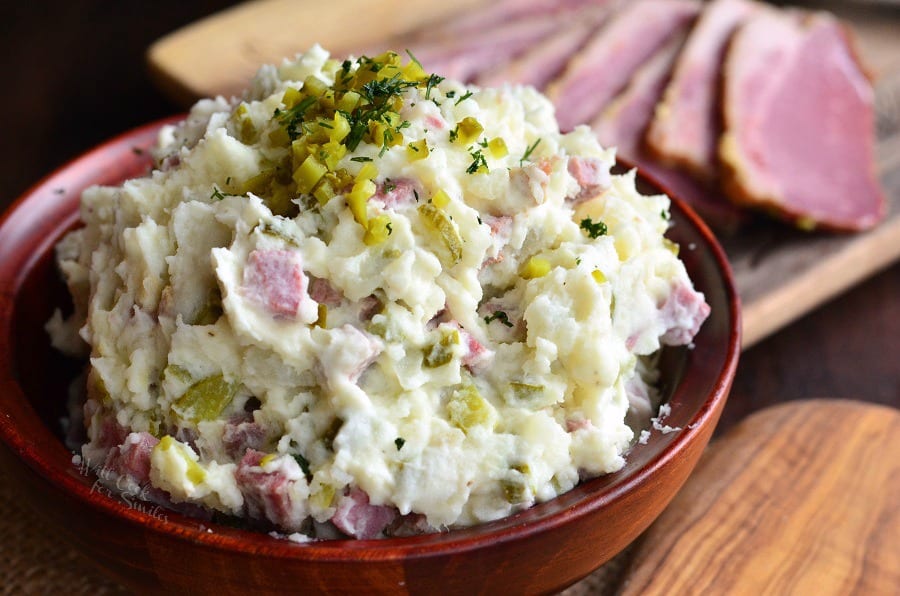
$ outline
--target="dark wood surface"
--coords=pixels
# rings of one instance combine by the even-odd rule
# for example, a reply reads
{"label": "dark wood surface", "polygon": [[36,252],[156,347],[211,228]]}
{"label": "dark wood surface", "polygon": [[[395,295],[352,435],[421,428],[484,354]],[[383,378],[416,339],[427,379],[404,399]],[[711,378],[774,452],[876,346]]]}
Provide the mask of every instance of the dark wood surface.
{"label": "dark wood surface", "polygon": [[[154,88],[147,75],[143,53],[150,43],[164,34],[234,2],[207,0],[195,2],[159,1],[150,12],[145,3],[131,0],[118,2],[14,3],[3,20],[0,47],[5,82],[0,100],[4,134],[0,135],[0,205],[4,208],[30,186],[58,166],[109,137],[143,123],[174,113],[179,109]],[[719,428],[723,431],[753,411],[787,400],[822,396],[855,398],[900,407],[900,266],[896,264],[743,353],[734,388]]]}

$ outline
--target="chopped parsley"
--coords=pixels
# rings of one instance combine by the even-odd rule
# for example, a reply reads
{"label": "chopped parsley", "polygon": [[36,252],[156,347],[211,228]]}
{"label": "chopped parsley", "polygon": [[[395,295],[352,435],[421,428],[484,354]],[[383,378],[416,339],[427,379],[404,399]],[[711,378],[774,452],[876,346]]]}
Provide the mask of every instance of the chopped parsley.
{"label": "chopped parsley", "polygon": [[584,218],[580,223],[580,228],[584,230],[590,238],[595,239],[608,233],[607,225],[601,221],[594,222],[591,218]]}
{"label": "chopped parsley", "polygon": [[449,141],[452,142],[456,141],[458,137],[459,133],[459,126],[457,123],[457,126],[453,128],[453,129],[449,131]]}
{"label": "chopped parsley", "polygon": [[364,156],[358,156],[350,159],[350,161],[357,162],[371,162],[374,160],[370,157]]}
{"label": "chopped parsley", "polygon": [[531,146],[529,146],[519,161],[520,167],[525,161],[529,160],[532,154],[541,141],[539,137]]}
{"label": "chopped parsley", "polygon": [[278,120],[286,129],[291,140],[295,140],[302,134],[303,128],[303,119],[307,110],[318,102],[318,97],[310,96],[302,99],[294,106],[286,110],[276,109],[274,115]]}
{"label": "chopped parsley", "polygon": [[212,194],[211,194],[209,199],[218,201],[224,199],[226,195],[221,192],[215,185]]}
{"label": "chopped parsley", "polygon": [[293,455],[294,460],[298,463],[302,471],[308,480],[312,480],[312,476],[310,470],[310,465],[308,461],[304,456],[298,453]]}
{"label": "chopped parsley", "polygon": [[504,325],[511,328],[515,325],[510,321],[506,312],[499,310],[492,314],[484,317],[485,324],[489,324],[495,320],[500,322]]}
{"label": "chopped parsley", "polygon": [[387,193],[390,192],[396,188],[396,184],[388,178],[386,178],[383,187],[383,192]]}
{"label": "chopped parsley", "polygon": [[424,70],[424,68],[421,63],[414,55],[409,49],[406,49],[406,52],[410,58],[413,63],[415,64],[420,68]]}
{"label": "chopped parsley", "polygon": [[402,448],[405,444],[406,440],[401,437],[397,437],[394,441],[395,446],[398,451],[402,449]]}
{"label": "chopped parsley", "polygon": [[435,74],[431,74],[426,82],[426,88],[425,99],[431,99],[430,94],[432,89],[443,81],[444,77]]}
{"label": "chopped parsley", "polygon": [[487,163],[482,151],[480,149],[471,153],[473,161],[466,170],[467,173],[474,174],[482,171],[487,172],[488,168]]}
{"label": "chopped parsley", "polygon": [[468,91],[458,99],[455,103],[455,105],[459,105],[461,102],[471,97],[474,94],[470,91]]}

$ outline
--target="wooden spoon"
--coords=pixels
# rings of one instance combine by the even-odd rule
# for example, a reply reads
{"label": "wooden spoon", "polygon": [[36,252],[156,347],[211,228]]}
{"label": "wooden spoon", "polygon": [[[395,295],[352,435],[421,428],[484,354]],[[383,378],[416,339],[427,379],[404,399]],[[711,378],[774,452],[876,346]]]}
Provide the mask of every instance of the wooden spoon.
{"label": "wooden spoon", "polygon": [[709,448],[690,479],[668,508],[641,539],[621,594],[755,594],[778,593],[805,594],[900,594],[900,411],[888,407],[843,400],[808,400],[771,407],[748,418]]}

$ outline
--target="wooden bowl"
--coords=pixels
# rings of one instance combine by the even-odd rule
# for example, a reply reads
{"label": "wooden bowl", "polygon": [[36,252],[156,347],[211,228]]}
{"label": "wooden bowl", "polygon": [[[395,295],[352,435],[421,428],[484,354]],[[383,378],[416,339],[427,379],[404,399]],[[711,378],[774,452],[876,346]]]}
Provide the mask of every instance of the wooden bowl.
{"label": "wooden bowl", "polygon": [[[584,577],[629,544],[658,516],[689,475],[714,430],[735,373],[740,345],[739,303],[725,256],[706,226],[677,200],[673,201],[671,238],[682,246],[681,254],[697,287],[704,292],[713,310],[691,348],[668,349],[663,358],[663,381],[672,412],[664,422],[683,429],[666,435],[654,430],[648,442],[634,446],[622,471],[583,483],[568,493],[503,520],[439,534],[371,541],[332,541],[298,544],[265,535],[204,522],[138,502],[121,500],[95,482],[94,475],[75,466],[60,437],[68,384],[83,364],[67,360],[52,349],[43,327],[55,307],[68,305],[67,295],[53,264],[53,245],[63,233],[77,224],[79,193],[93,183],[113,184],[149,171],[149,149],[162,121],[122,135],[58,170],[19,199],[0,222],[0,462],[24,499],[88,557],[121,583],[142,591],[189,591],[193,593],[252,593],[300,590],[331,592],[472,592],[532,593],[558,590]],[[659,189],[643,179],[644,192]]]}

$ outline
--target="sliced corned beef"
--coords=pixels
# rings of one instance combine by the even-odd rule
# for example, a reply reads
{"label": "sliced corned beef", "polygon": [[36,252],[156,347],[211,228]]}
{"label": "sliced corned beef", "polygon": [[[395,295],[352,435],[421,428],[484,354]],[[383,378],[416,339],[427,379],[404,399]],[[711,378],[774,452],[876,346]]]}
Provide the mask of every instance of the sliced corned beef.
{"label": "sliced corned beef", "polygon": [[725,188],[735,202],[769,210],[804,228],[817,227],[839,230],[857,230],[872,227],[885,215],[885,200],[875,171],[874,92],[853,50],[847,31],[833,18],[823,13],[807,14],[766,11],[749,19],[735,34],[725,59],[723,97],[725,130],[719,148]]}
{"label": "sliced corned beef", "polygon": [[482,86],[498,86],[504,83],[531,85],[539,89],[543,88],[561,72],[572,57],[600,27],[608,11],[605,7],[601,10],[593,10],[584,15],[580,15],[579,21],[568,27],[564,27],[531,48],[517,58],[505,64],[499,65],[480,74],[475,79],[475,83]]}
{"label": "sliced corned beef", "polygon": [[698,15],[701,5],[693,0],[641,0],[628,4],[616,12],[579,54],[571,60],[562,74],[547,87],[547,94],[554,103],[561,130],[566,131],[593,120],[628,82],[635,71],[684,25],[691,22]]}
{"label": "sliced corned beef", "polygon": [[705,6],[674,67],[671,79],[667,86],[646,134],[646,140],[649,150],[664,163],[684,168],[703,180],[712,180],[718,172],[717,144],[721,131],[721,111],[718,103],[721,67],[727,45],[735,29],[753,13],[762,9],[761,5],[751,0],[714,0]]}
{"label": "sliced corned beef", "polygon": [[457,17],[429,28],[427,36],[450,37],[476,35],[490,37],[490,31],[496,27],[515,20],[537,17],[545,19],[609,4],[619,0],[498,0],[462,13]]}
{"label": "sliced corned beef", "polygon": [[663,185],[665,189],[683,200],[696,210],[710,224],[723,231],[730,231],[737,227],[744,215],[718,192],[681,171],[662,165],[650,156],[643,145],[642,138],[667,81],[683,41],[685,33],[683,28],[678,36],[672,39],[637,71],[626,89],[616,97],[593,123],[592,127],[603,145],[616,147],[618,156],[639,167],[641,171]]}
{"label": "sliced corned beef", "polygon": [[498,25],[489,32],[484,32],[476,36],[470,35],[447,38],[427,38],[413,42],[409,46],[416,57],[428,72],[436,72],[445,77],[468,82],[477,74],[491,68],[508,62],[556,31],[558,24],[555,19],[535,18],[518,20]]}

